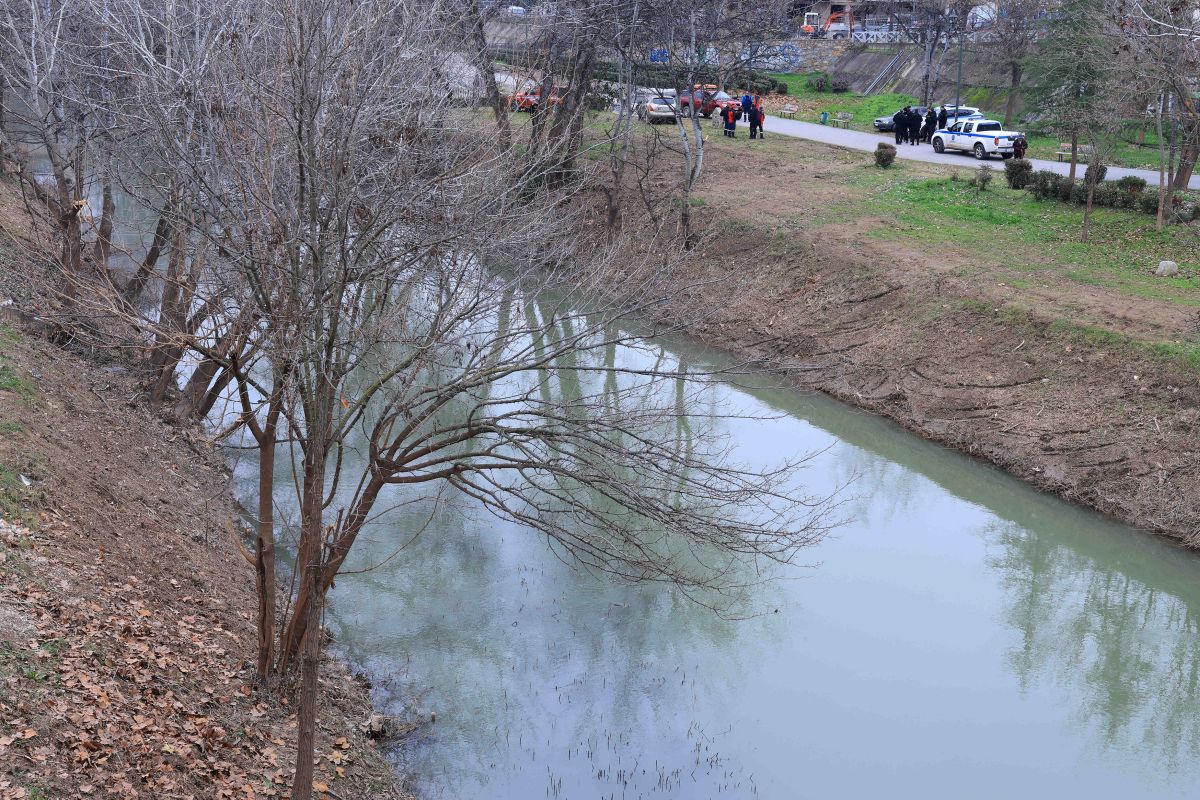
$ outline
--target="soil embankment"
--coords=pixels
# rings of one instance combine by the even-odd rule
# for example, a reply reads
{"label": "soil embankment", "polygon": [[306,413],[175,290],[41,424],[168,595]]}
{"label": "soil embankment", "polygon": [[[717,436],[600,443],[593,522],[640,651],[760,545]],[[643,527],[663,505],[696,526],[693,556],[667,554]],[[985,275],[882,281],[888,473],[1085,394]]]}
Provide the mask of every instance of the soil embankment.
{"label": "soil embankment", "polygon": [[1200,497],[1194,490],[1200,471],[1196,442],[1200,420],[1200,376],[1193,366],[1158,356],[1146,344],[1185,329],[1194,309],[1081,285],[1047,265],[1026,289],[961,267],[1005,257],[927,238],[919,248],[887,231],[891,221],[846,213],[851,222],[837,222],[846,207],[847,165],[870,157],[803,143],[800,157],[743,143],[711,147],[701,188],[708,235],[699,257],[691,260],[682,279],[705,288],[667,304],[664,314],[704,341],[734,351],[787,375],[794,383],[890,418],[921,436],[984,459],[1043,490],[1193,546],[1200,546]]}
{"label": "soil embankment", "polygon": [[[60,347],[18,329],[8,317],[0,327],[0,765],[0,798],[147,797],[284,797],[291,778],[297,722],[289,707],[250,690],[255,649],[253,571],[233,541],[229,475],[220,455],[197,432],[168,425],[150,414],[139,400],[144,394],[124,365]],[[318,786],[336,798],[401,798],[395,775],[362,726],[371,713],[367,687],[332,662],[324,670],[318,736]]]}

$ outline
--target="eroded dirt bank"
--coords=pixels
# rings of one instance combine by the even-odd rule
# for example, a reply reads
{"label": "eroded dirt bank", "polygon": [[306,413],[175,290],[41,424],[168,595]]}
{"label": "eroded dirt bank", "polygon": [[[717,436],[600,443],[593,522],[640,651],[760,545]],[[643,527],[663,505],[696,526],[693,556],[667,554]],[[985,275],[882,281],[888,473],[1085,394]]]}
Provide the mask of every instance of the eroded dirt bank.
{"label": "eroded dirt bank", "polygon": [[[887,220],[838,226],[816,221],[838,198],[839,165],[862,158],[830,151],[817,160],[782,159],[743,150],[713,148],[700,191],[708,202],[699,212],[708,236],[680,278],[699,287],[661,307],[663,317],[711,345],[727,349],[787,375],[792,382],[895,420],[919,435],[989,461],[1037,487],[1130,523],[1200,547],[1199,445],[1200,389],[1195,368],[1158,356],[1125,334],[1154,336],[1186,319],[1187,309],[1102,294],[1048,274],[1036,291],[1019,291],[1002,283],[963,276],[954,265],[993,256],[934,246],[916,249],[875,233]],[[1062,313],[1076,313],[1089,327],[1065,325]]]}
{"label": "eroded dirt bank", "polygon": [[[229,477],[218,453],[193,431],[167,425],[145,411],[140,388],[121,364],[83,356],[23,332],[9,321],[0,326],[0,704],[0,798],[138,797],[143,798],[284,797],[290,782],[297,722],[287,706],[267,701],[251,689],[254,649],[252,569],[233,542]],[[392,770],[361,726],[371,714],[366,687],[332,662],[324,668],[318,736],[318,784],[333,798],[402,798]]]}

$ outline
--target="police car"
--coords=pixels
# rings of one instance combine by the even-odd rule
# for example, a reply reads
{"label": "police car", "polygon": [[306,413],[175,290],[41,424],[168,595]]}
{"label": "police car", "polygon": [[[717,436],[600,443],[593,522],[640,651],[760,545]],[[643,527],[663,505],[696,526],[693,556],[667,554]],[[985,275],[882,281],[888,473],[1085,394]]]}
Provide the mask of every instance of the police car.
{"label": "police car", "polygon": [[995,154],[1007,159],[1013,155],[1013,142],[1023,134],[1013,131],[1004,131],[1002,123],[992,120],[981,119],[958,121],[946,128],[937,130],[930,139],[934,150],[939,153],[949,150],[955,150],[973,153],[977,159],[985,160]]}

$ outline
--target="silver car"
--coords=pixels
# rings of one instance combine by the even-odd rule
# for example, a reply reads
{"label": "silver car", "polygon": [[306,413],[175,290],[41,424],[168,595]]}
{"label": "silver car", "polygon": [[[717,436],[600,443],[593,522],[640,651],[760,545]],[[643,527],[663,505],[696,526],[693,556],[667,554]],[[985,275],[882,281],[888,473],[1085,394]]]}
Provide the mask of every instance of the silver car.
{"label": "silver car", "polygon": [[640,119],[652,124],[663,122],[674,122],[676,118],[676,107],[671,99],[659,96],[650,98],[644,102],[637,104],[637,114]]}

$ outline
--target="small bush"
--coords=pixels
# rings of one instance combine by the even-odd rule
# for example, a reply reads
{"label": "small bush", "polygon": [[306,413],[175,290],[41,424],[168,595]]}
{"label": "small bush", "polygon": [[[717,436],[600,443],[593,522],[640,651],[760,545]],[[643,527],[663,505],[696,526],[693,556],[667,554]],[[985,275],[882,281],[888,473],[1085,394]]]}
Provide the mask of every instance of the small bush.
{"label": "small bush", "polygon": [[850,80],[844,76],[838,75],[832,78],[830,82],[830,90],[834,93],[844,93],[850,90]]}
{"label": "small bush", "polygon": [[1126,208],[1130,206],[1126,204],[1127,199],[1132,201],[1133,197],[1114,182],[1102,182],[1095,185],[1093,200],[1094,205],[1116,208]]}
{"label": "small bush", "polygon": [[1198,207],[1195,203],[1189,202],[1181,202],[1173,208],[1170,218],[1172,222],[1183,224],[1191,222],[1197,218],[1197,211]]}
{"label": "small bush", "polygon": [[1061,201],[1068,203],[1072,201],[1072,197],[1075,186],[1079,184],[1079,181],[1072,181],[1067,177],[1063,177],[1058,184],[1058,196]]}
{"label": "small bush", "polygon": [[1032,162],[1026,159],[1009,159],[1004,163],[1005,178],[1009,188],[1016,190],[1024,189],[1030,184],[1033,172]]}
{"label": "small bush", "polygon": [[1138,210],[1144,213],[1157,216],[1159,199],[1157,190],[1154,192],[1144,192],[1138,196],[1136,202]]}
{"label": "small bush", "polygon": [[1049,170],[1039,170],[1030,175],[1029,187],[1034,199],[1041,201],[1058,197],[1062,180],[1061,176]]}
{"label": "small bush", "polygon": [[1107,172],[1107,167],[1101,163],[1092,163],[1087,166],[1084,175],[1084,183],[1090,183],[1093,179],[1093,173],[1095,176],[1095,182],[1098,183],[1105,179]]}
{"label": "small bush", "polygon": [[985,191],[988,185],[994,178],[993,171],[991,167],[987,165],[981,165],[978,169],[974,178],[972,184],[981,191]]}
{"label": "small bush", "polygon": [[897,153],[896,147],[891,144],[880,142],[874,152],[874,160],[876,165],[881,168],[889,168],[895,160]]}
{"label": "small bush", "polygon": [[1116,183],[1123,191],[1133,195],[1140,194],[1147,188],[1147,180],[1133,175],[1120,178]]}
{"label": "small bush", "polygon": [[1077,205],[1086,205],[1087,201],[1088,191],[1087,184],[1083,181],[1077,181],[1070,185],[1068,201]]}
{"label": "small bush", "polygon": [[785,82],[777,82],[776,87],[776,92],[781,95],[785,95],[789,94],[789,85]]}
{"label": "small bush", "polygon": [[819,92],[825,92],[830,83],[828,76],[824,73],[819,73],[808,78],[806,82],[807,86],[814,91]]}

